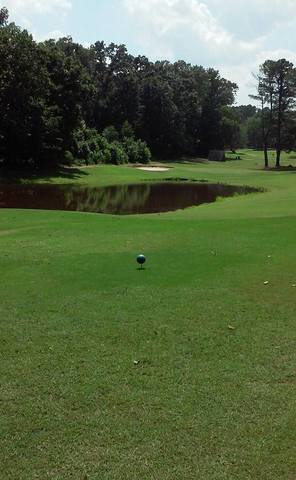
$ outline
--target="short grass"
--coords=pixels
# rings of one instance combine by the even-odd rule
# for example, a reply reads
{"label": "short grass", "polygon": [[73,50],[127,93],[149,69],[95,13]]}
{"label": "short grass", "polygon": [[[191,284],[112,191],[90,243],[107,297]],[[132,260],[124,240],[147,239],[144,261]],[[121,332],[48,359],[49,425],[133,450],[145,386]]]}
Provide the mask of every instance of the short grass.
{"label": "short grass", "polygon": [[[296,172],[263,172],[261,154],[243,150],[242,160],[208,164],[187,162],[172,164],[173,168],[164,174],[146,173],[127,167],[97,167],[73,171],[58,177],[53,176],[47,181],[85,183],[92,185],[142,181],[153,178],[179,177],[260,186],[267,192],[221,200],[216,203],[165,214],[121,217],[70,212],[0,210],[0,326],[1,330],[0,371],[0,451],[1,479],[10,480],[136,480],[140,479],[171,480],[294,480],[296,468],[296,346],[295,302],[296,290],[296,220]],[[148,259],[145,271],[138,270],[134,259],[137,253],[145,253]],[[294,162],[287,157],[283,163]]]}

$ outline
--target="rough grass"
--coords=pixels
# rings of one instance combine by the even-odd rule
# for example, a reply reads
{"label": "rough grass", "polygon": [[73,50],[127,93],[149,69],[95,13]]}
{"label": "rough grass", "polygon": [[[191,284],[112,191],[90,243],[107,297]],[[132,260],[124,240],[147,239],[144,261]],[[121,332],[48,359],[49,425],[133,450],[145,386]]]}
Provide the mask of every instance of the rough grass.
{"label": "rough grass", "polygon": [[[207,480],[291,480],[295,478],[296,438],[296,338],[295,315],[296,274],[295,172],[262,172],[260,153],[244,151],[241,161],[208,164],[180,163],[164,174],[146,173],[126,167],[96,167],[87,169],[87,175],[77,173],[76,183],[103,184],[143,180],[153,178],[181,177],[264,187],[268,192],[220,200],[216,203],[167,214],[122,217],[66,212],[0,210],[0,288],[0,372],[0,455],[2,478],[6,480],[32,479],[53,480],[83,479],[96,480],[118,479]],[[138,271],[134,256],[143,252],[148,258],[146,270]],[[49,181],[64,183],[74,178],[53,177]]]}

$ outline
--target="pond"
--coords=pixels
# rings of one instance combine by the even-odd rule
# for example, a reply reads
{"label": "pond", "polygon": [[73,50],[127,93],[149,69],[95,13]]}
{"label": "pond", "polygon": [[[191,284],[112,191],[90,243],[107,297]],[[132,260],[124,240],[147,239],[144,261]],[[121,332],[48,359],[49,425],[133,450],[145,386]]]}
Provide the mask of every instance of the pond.
{"label": "pond", "polygon": [[164,181],[135,184],[92,188],[82,186],[64,185],[0,185],[0,208],[42,209],[49,210],[59,210],[102,213],[122,215],[167,212],[213,202],[219,197],[228,197],[237,194],[244,194],[259,191],[254,188],[228,185],[191,182]]}

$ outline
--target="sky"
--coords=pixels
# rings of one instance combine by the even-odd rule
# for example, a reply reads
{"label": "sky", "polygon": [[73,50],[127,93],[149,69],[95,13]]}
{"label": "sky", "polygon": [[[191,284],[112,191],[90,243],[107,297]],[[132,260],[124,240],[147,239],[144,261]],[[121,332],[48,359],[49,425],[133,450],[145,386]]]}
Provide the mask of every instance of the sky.
{"label": "sky", "polygon": [[83,0],[5,0],[0,0],[0,6],[6,6],[10,13],[10,20],[27,29],[40,41],[50,38],[57,38],[70,35],[74,40],[87,46],[98,40],[103,40],[107,43],[122,43],[126,45],[130,53],[146,55],[152,60],[165,59],[172,61],[181,59],[193,64],[217,68],[222,76],[236,83],[239,87],[236,104],[246,104],[251,102],[248,95],[255,93],[256,83],[252,74],[258,72],[259,65],[267,59],[285,58],[296,64],[296,0]]}

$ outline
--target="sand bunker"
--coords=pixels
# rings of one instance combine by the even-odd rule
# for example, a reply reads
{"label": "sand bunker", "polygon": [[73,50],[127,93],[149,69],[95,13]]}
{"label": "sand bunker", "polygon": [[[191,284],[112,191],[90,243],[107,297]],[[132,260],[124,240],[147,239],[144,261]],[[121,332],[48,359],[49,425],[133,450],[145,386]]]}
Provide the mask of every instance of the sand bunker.
{"label": "sand bunker", "polygon": [[152,172],[164,172],[169,170],[169,168],[164,167],[160,167],[154,166],[156,167],[151,166],[149,167],[137,167],[138,170],[140,170]]}

